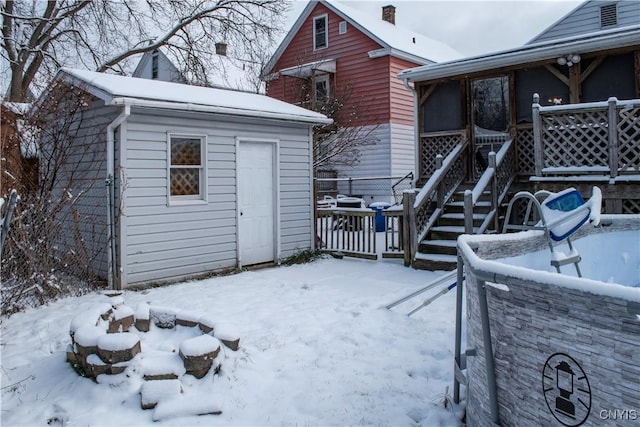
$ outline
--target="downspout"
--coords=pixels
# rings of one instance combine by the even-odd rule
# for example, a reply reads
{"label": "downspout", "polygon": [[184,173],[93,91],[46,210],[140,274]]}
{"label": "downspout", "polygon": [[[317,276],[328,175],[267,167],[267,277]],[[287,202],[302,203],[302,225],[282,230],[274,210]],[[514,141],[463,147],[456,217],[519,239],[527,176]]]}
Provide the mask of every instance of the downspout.
{"label": "downspout", "polygon": [[114,215],[115,197],[115,144],[114,131],[119,126],[130,116],[130,105],[125,105],[121,112],[107,127],[107,167],[105,183],[107,187],[107,212],[108,234],[108,268],[107,277],[109,289],[119,289],[120,285],[115,283],[114,279],[117,277],[116,254],[115,235],[115,219]]}
{"label": "downspout", "polygon": [[408,78],[402,78],[403,83],[406,88],[413,94],[414,104],[414,147],[415,169],[414,180],[411,186],[415,187],[420,177],[419,165],[420,159],[418,154],[419,152],[419,123],[418,116],[419,118],[418,109],[419,109],[417,92],[415,87],[409,85],[409,81]]}

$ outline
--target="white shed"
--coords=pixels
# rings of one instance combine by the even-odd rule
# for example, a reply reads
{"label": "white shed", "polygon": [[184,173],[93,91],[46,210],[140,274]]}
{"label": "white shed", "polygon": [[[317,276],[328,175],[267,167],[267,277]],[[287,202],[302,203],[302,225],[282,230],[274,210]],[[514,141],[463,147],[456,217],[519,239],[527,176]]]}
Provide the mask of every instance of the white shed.
{"label": "white shed", "polygon": [[94,270],[107,277],[114,273],[116,287],[176,280],[249,265],[277,262],[300,251],[314,247],[312,153],[313,125],[331,122],[323,115],[261,95],[62,68],[51,88],[63,86],[91,94],[91,100],[83,113],[73,143],[79,147],[90,147],[93,157],[78,157],[86,180],[106,180],[108,190],[98,184],[84,190],[83,198],[75,203],[75,211],[92,215],[91,227],[82,230],[85,239],[91,238],[99,250],[94,257]]}

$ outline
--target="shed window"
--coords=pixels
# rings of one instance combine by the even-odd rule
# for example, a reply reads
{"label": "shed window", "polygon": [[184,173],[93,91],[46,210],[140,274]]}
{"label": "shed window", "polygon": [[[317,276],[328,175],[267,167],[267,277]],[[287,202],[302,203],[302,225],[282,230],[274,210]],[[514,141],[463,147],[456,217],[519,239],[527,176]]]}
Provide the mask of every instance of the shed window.
{"label": "shed window", "polygon": [[170,135],[170,151],[169,168],[170,182],[169,195],[171,201],[188,200],[204,200],[206,192],[205,189],[205,156],[206,138],[202,136]]}
{"label": "shed window", "polygon": [[617,5],[614,3],[610,4],[604,5],[600,7],[600,14],[601,28],[611,27],[617,25]]}
{"label": "shed window", "polygon": [[324,16],[315,17],[313,21],[314,37],[314,50],[322,49],[328,47],[328,38],[327,23],[328,19],[327,15],[322,15]]}

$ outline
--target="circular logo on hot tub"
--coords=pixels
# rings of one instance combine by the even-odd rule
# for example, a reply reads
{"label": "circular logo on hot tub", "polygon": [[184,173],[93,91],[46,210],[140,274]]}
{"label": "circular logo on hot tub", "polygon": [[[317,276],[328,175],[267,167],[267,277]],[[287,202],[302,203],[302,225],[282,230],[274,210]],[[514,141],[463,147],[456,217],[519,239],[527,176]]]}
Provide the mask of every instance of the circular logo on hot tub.
{"label": "circular logo on hot tub", "polygon": [[548,408],[552,415],[562,424],[566,426],[578,426],[585,422],[590,412],[591,406],[591,392],[587,376],[579,364],[569,355],[562,353],[555,353],[548,358],[543,368],[542,375],[543,391]]}

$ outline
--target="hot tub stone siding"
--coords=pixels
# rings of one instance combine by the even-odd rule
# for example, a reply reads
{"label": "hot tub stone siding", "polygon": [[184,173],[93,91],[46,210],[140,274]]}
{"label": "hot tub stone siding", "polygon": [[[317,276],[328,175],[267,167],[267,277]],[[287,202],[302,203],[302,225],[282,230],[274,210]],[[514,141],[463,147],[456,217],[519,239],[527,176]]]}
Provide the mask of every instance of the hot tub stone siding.
{"label": "hot tub stone siding", "polygon": [[[548,358],[557,353],[568,355],[578,363],[587,377],[590,390],[590,410],[582,426],[623,425],[640,421],[640,322],[640,303],[532,281],[509,279],[508,292],[500,286],[486,285],[497,388],[500,424],[504,426],[535,425],[561,425],[549,410],[543,390],[543,368]],[[467,311],[467,349],[476,348],[477,355],[467,358],[468,391],[467,398],[467,426],[491,426],[491,419],[477,287],[478,278],[467,271],[466,281]],[[501,244],[501,252],[493,242],[486,247],[480,246],[478,256],[496,258],[514,255],[512,249]],[[578,405],[577,397],[581,397],[588,405],[585,393],[574,390],[571,401]],[[579,419],[572,421],[559,415],[569,425],[578,425]],[[612,419],[609,414],[619,410],[617,419]],[[558,392],[552,391],[547,395],[553,397]],[[545,244],[544,238],[537,243]],[[533,242],[522,242],[523,246]]]}

